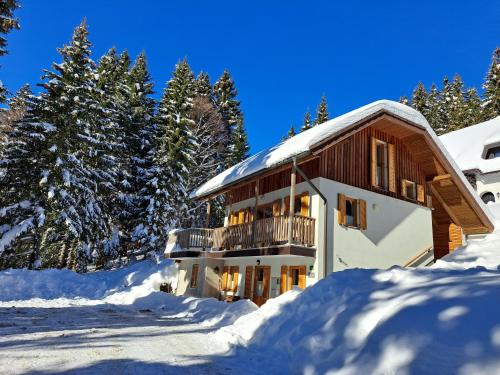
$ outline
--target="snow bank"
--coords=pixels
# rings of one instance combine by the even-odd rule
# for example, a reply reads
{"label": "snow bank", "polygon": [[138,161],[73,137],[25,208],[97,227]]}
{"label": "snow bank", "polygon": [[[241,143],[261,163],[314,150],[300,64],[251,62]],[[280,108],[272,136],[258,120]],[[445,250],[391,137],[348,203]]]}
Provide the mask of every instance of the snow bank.
{"label": "snow bank", "polygon": [[476,169],[484,173],[494,172],[500,170],[500,158],[488,159],[483,159],[483,153],[486,147],[500,146],[500,116],[491,120],[459,130],[442,135],[440,139],[448,151],[463,171],[472,170]]}
{"label": "snow bank", "polygon": [[38,271],[15,269],[0,272],[0,306],[51,307],[63,307],[79,305],[92,305],[109,304],[138,309],[151,309],[160,310],[166,317],[181,318],[195,322],[202,322],[206,326],[218,326],[231,323],[240,316],[251,312],[257,309],[256,305],[246,300],[231,304],[207,298],[177,297],[160,291],[160,284],[169,282],[175,290],[177,281],[177,266],[172,260],[165,260],[158,262],[152,259],[148,259],[125,268],[109,271],[101,271],[85,274],[78,274],[72,271],[51,269]]}
{"label": "snow bank", "polygon": [[[294,291],[268,301],[261,309],[240,318],[232,324],[213,333],[214,340],[231,344],[236,361],[252,360],[268,363],[270,373],[341,374],[499,374],[500,368],[500,230],[483,239],[471,240],[469,245],[457,251],[431,268],[407,269],[396,267],[384,271],[364,269],[352,269],[333,274],[301,292]],[[499,225],[500,204],[490,208]]]}

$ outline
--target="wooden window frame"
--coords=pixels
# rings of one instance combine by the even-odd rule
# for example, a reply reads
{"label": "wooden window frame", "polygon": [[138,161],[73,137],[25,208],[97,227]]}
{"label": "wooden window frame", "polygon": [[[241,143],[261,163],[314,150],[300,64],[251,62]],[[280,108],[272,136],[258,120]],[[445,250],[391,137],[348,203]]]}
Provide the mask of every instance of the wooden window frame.
{"label": "wooden window frame", "polygon": [[[295,199],[294,210],[295,210],[294,215],[309,217],[311,217],[311,196],[307,190],[305,192],[295,195]],[[290,204],[290,196],[286,196],[284,199],[283,210],[283,215],[288,215]],[[307,212],[305,212],[305,204],[307,204],[307,209],[306,207]]]}
{"label": "wooden window frame", "polygon": [[[371,140],[371,184],[373,188],[386,192],[396,193],[396,156],[394,144],[372,137]],[[380,178],[378,173],[379,165],[378,149],[380,145],[384,146],[383,158],[380,169],[381,174]],[[377,183],[380,179],[381,184]]]}
{"label": "wooden window frame", "polygon": [[200,264],[195,263],[193,265],[192,263],[191,274],[190,284],[189,288],[191,289],[193,289],[197,288],[198,284],[199,265]]}
{"label": "wooden window frame", "polygon": [[[338,223],[343,226],[347,228],[363,230],[367,230],[367,216],[366,201],[361,199],[357,199],[347,196],[343,194],[339,194],[338,199]],[[353,223],[348,225],[347,221],[347,217],[346,212],[347,202],[351,202],[350,203],[354,210],[353,213]]]}
{"label": "wooden window frame", "polygon": [[[406,179],[402,179],[402,188],[401,195],[406,199],[411,201],[416,202],[418,197],[417,186],[417,182]],[[408,187],[411,185],[413,189],[414,194],[413,198],[408,195]]]}

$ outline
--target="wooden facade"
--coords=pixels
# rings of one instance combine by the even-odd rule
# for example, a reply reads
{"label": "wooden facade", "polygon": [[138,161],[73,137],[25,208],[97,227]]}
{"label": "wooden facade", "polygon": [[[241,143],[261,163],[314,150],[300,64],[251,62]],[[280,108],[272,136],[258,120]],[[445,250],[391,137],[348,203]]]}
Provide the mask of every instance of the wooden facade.
{"label": "wooden facade", "polygon": [[[401,183],[405,180],[412,181],[423,187],[423,202],[413,201],[415,203],[426,205],[431,204],[425,189],[426,177],[418,163],[412,158],[412,154],[401,139],[372,127],[367,127],[347,138],[321,151],[317,157],[300,165],[300,167],[309,178],[323,177],[349,185],[387,195],[400,199],[408,200],[402,193]],[[384,190],[371,185],[371,157],[372,153],[371,144],[372,137],[394,146],[395,160],[395,191]],[[236,203],[254,197],[255,191],[255,183],[259,184],[259,194],[263,194],[290,186],[290,179],[291,167],[276,172],[236,187],[230,190],[227,195],[230,204]],[[302,176],[298,175],[297,183],[303,182]]]}

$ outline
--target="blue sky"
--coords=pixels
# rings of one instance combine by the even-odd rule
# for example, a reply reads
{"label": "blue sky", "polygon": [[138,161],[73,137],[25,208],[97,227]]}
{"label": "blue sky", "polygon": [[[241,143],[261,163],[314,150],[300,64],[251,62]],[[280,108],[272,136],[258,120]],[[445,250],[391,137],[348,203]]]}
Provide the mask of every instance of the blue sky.
{"label": "blue sky", "polygon": [[420,79],[426,85],[441,81],[443,76],[460,73],[467,85],[479,87],[487,70],[493,49],[500,44],[500,2],[484,0],[464,1],[297,1],[177,1],[87,0],[83,1],[25,0],[17,13],[23,29],[8,36],[10,54],[0,60],[0,76],[6,86],[13,91],[26,82],[34,84],[40,81],[41,71],[60,59],[55,49],[70,40],[73,28],[86,16],[96,59],[113,45],[134,55],[144,50],[148,56],[150,69],[159,95],[177,60],[186,56],[194,71],[206,70],[214,81],[226,67],[231,71],[238,88],[252,153],[278,142],[292,124],[299,125],[307,108],[314,112],[322,94],[327,95],[331,115],[335,116],[378,99],[398,99],[401,95],[409,94]]}

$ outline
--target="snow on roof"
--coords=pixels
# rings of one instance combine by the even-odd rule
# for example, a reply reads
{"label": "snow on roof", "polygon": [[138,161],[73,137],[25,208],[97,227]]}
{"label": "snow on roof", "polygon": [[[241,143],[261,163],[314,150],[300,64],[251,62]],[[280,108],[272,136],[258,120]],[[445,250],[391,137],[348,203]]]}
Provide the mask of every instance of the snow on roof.
{"label": "snow on roof", "polygon": [[390,114],[420,127],[426,131],[444,155],[460,180],[476,203],[493,224],[493,220],[486,207],[465,177],[461,170],[422,114],[409,106],[389,100],[379,100],[325,122],[284,141],[275,146],[261,151],[219,174],[196,189],[190,194],[191,198],[203,197],[220,190],[226,186],[269,168],[275,167],[290,161],[294,157],[305,155],[310,153],[312,149],[323,141],[337,134],[348,130],[367,118],[382,112]]}
{"label": "snow on roof", "polygon": [[500,146],[500,116],[491,120],[459,130],[445,134],[439,137],[441,141],[459,166],[462,171],[473,170],[478,170],[482,173],[487,173],[496,171],[500,171],[500,158],[488,159],[483,158],[486,149],[492,146]]}
{"label": "snow on roof", "polygon": [[243,179],[253,174],[289,161],[296,156],[309,153],[313,147],[322,141],[355,125],[360,121],[379,112],[384,111],[426,128],[430,128],[426,120],[419,112],[408,106],[388,100],[379,100],[337,117],[298,134],[270,148],[263,150],[228,169],[206,182],[191,193],[192,198],[205,196],[222,188],[227,185]]}

